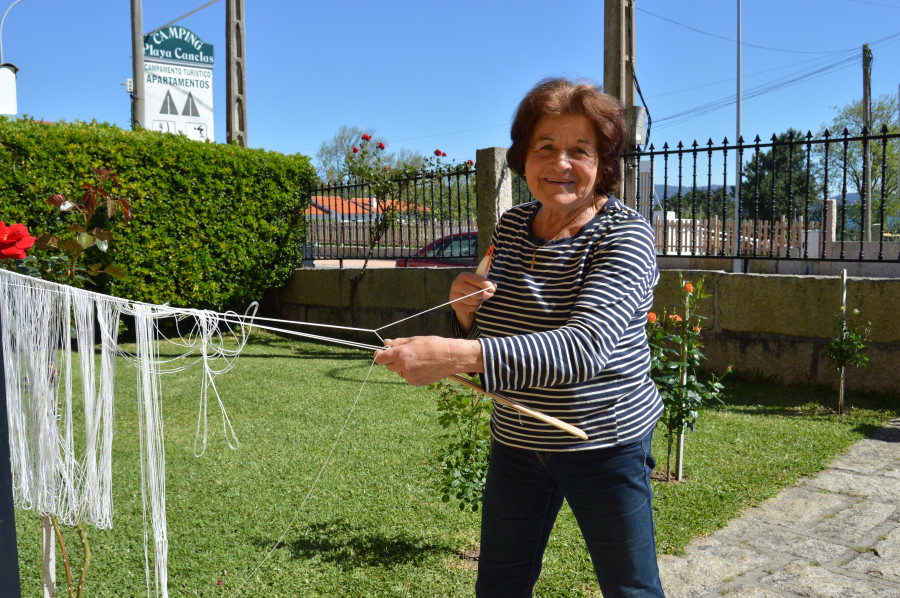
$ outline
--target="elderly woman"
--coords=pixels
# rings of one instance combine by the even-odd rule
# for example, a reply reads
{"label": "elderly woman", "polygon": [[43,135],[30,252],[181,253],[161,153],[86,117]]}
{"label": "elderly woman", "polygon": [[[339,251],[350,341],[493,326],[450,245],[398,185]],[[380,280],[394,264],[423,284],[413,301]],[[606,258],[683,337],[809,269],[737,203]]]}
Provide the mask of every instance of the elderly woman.
{"label": "elderly woman", "polygon": [[661,396],[647,374],[651,360],[644,326],[658,277],[652,229],[641,216],[611,195],[621,181],[619,158],[628,138],[622,105],[593,85],[552,78],[539,83],[520,103],[512,125],[508,164],[525,179],[537,201],[516,206],[505,213],[493,234],[494,258],[486,275],[463,273],[455,280],[450,293],[460,338],[420,337],[388,340],[389,349],[379,353],[375,360],[417,386],[460,372],[479,372],[486,391],[499,393],[580,428],[589,435],[586,441],[496,403],[491,416],[492,447],[483,503],[480,553],[476,593],[480,597],[529,597],[540,573],[544,551],[563,499],[570,505],[585,539],[604,597],[663,597],[657,568],[650,477],[654,464],[650,451],[652,431],[662,410]]}

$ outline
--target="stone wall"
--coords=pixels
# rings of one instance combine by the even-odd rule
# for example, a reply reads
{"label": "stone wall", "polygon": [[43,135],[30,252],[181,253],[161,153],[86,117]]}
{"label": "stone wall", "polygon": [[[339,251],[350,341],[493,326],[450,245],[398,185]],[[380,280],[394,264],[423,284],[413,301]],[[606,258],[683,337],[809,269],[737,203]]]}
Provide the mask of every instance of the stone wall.
{"label": "stone wall", "polygon": [[[824,384],[836,388],[838,383],[837,372],[821,354],[834,332],[835,315],[841,304],[841,276],[738,274],[721,271],[683,271],[685,281],[705,277],[705,289],[713,296],[703,304],[705,353],[710,370],[721,372],[730,364],[739,373],[760,376],[783,384],[802,383]],[[865,352],[871,362],[864,368],[849,368],[846,373],[847,389],[900,393],[900,376],[896,367],[900,362],[900,320],[883,316],[900,296],[900,280],[883,278],[848,278],[847,293],[848,310],[859,309],[861,318],[872,322],[872,346]],[[654,309],[660,310],[678,301],[679,287],[678,271],[664,270],[655,295]]]}
{"label": "stone wall", "polygon": [[[703,304],[705,352],[709,369],[720,373],[730,364],[739,374],[756,375],[781,383],[814,383],[837,387],[837,374],[820,354],[833,333],[834,316],[841,299],[841,276],[782,275],[684,270],[685,281],[705,277],[705,288],[713,296]],[[349,306],[350,279],[360,271],[353,269],[304,268],[296,271],[284,289],[270,292],[265,302],[265,311],[283,318],[361,328],[376,329],[445,302],[458,269],[390,268],[367,270],[359,286],[356,309],[351,313]],[[859,309],[863,318],[873,322],[872,345],[866,355],[871,359],[867,367],[847,371],[847,389],[900,393],[900,318],[887,316],[900,294],[900,280],[881,278],[848,278],[848,307]],[[428,334],[449,335],[450,307],[443,307],[379,331],[381,338]],[[679,301],[679,270],[663,270],[653,309],[659,311]],[[368,332],[336,331],[345,337],[352,336],[363,342],[378,344],[378,337]]]}

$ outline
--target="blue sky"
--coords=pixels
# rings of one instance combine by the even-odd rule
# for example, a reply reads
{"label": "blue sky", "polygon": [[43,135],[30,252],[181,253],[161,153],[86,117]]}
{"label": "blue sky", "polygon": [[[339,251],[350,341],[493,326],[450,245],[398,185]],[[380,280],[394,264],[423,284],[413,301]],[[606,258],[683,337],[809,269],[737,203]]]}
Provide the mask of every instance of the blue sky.
{"label": "blue sky", "polygon": [[[447,3],[398,0],[382,2],[246,1],[246,44],[249,146],[310,156],[344,124],[374,128],[391,149],[408,148],[428,154],[438,147],[457,160],[473,159],[477,148],[507,145],[510,119],[518,101],[537,80],[554,74],[603,80],[603,2],[578,0],[532,1],[457,0]],[[834,116],[836,108],[862,96],[862,44],[873,45],[872,96],[888,93],[897,98],[900,75],[900,0],[745,0],[742,7],[743,91],[742,132],[766,139],[791,127],[815,131]],[[130,127],[130,103],[123,82],[131,76],[130,7],[129,0],[23,0],[10,9],[2,30],[3,61],[17,65],[18,113],[50,121],[97,120]],[[650,140],[654,145],[733,140],[736,129],[737,0],[637,0],[635,61],[639,83],[653,122]],[[216,140],[225,140],[225,1],[221,0],[178,22],[215,47],[214,91]],[[205,4],[209,0],[143,0],[144,32],[165,24]],[[712,103],[725,107],[697,114],[688,111]],[[14,0],[0,0],[0,11],[5,11]],[[752,98],[748,94],[774,87]]]}

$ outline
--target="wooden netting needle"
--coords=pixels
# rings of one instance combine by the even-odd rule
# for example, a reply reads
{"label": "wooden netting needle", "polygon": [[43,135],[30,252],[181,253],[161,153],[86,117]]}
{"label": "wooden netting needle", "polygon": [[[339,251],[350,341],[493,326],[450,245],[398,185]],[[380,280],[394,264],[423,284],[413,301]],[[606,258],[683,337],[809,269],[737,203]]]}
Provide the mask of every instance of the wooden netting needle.
{"label": "wooden netting needle", "polygon": [[559,419],[540,412],[518,402],[498,394],[485,391],[482,387],[470,380],[456,374],[448,376],[455,381],[481,393],[506,406],[551,425],[572,435],[583,440],[588,440],[587,434],[580,429]]}

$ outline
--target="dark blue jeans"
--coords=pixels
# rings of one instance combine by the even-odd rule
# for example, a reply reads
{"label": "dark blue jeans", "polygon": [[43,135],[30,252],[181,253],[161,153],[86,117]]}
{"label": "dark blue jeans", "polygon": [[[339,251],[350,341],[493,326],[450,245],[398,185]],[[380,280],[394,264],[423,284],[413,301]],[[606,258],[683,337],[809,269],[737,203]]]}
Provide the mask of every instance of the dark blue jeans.
{"label": "dark blue jeans", "polygon": [[651,433],[640,441],[613,448],[571,452],[546,452],[516,449],[493,441],[484,496],[476,594],[478,598],[529,598],[539,576],[544,552],[557,515],[565,498],[573,512],[585,539],[604,598],[635,597],[663,597],[657,565],[650,476],[655,463],[650,452]]}

